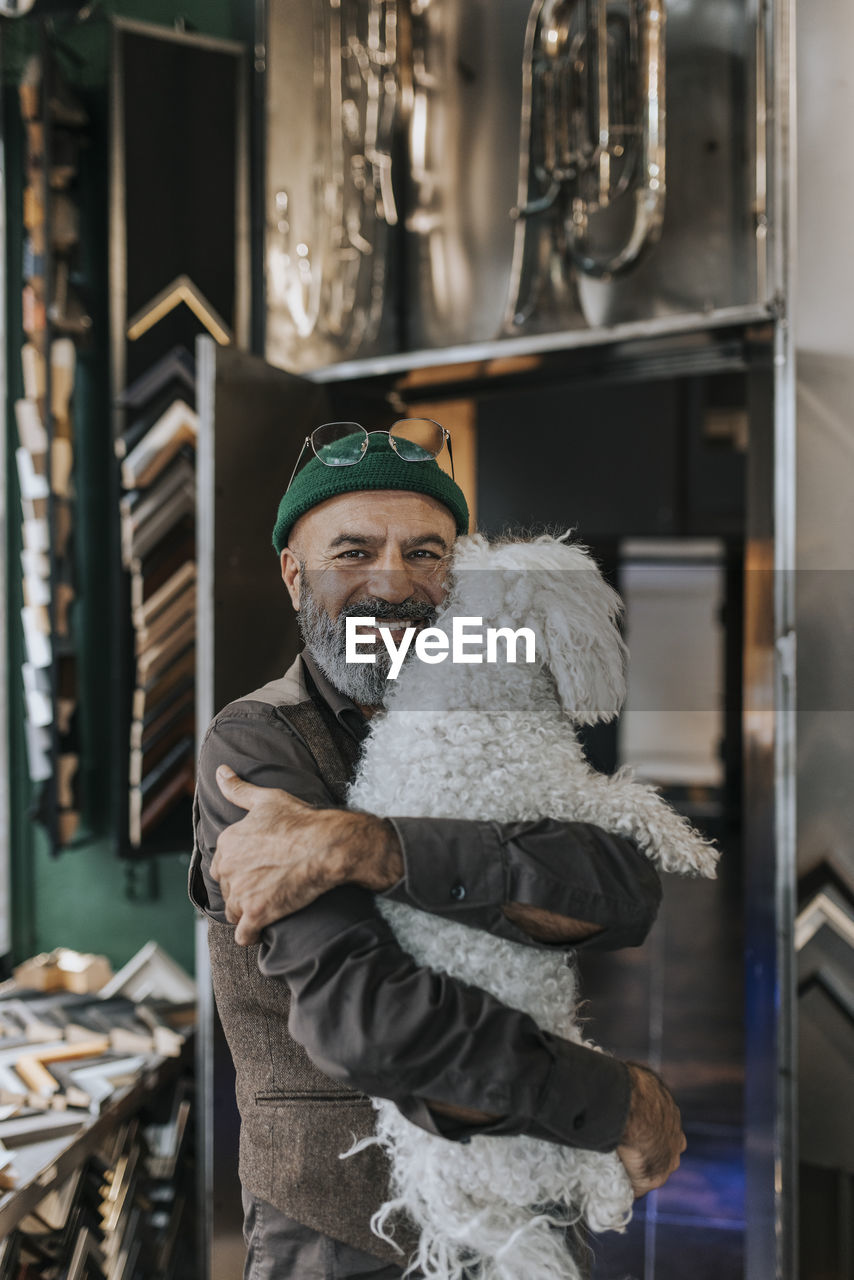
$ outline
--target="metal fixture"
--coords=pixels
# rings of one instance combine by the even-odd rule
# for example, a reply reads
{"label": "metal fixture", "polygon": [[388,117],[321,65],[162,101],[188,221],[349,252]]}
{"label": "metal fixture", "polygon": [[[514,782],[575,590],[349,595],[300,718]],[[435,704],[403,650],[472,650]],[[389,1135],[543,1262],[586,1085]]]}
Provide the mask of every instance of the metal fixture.
{"label": "metal fixture", "polygon": [[284,305],[299,339],[318,333],[330,338],[343,354],[351,354],[376,337],[385,301],[386,246],[383,229],[397,225],[398,216],[392,184],[392,137],[396,121],[399,93],[397,0],[312,0],[314,129],[314,152],[310,218],[302,221],[313,228],[311,239],[294,235],[294,212],[299,197],[282,187],[273,196],[268,242],[268,285],[275,299]]}
{"label": "metal fixture", "polygon": [[[534,310],[545,274],[578,272],[606,280],[631,268],[660,235],[665,203],[665,15],[663,0],[631,0],[627,6],[609,6],[605,0],[536,0],[528,19],[523,67],[522,131],[517,206],[511,213],[517,220],[507,320],[508,328],[519,328]],[[620,216],[629,202],[630,217]]]}

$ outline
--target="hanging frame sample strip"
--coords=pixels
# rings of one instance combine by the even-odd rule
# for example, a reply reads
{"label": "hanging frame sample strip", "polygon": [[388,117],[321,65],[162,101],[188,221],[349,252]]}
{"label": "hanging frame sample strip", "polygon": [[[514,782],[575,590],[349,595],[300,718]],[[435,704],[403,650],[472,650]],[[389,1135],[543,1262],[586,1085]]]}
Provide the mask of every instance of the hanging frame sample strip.
{"label": "hanging frame sample strip", "polygon": [[196,591],[196,416],[194,344],[198,334],[210,334],[218,343],[248,344],[249,304],[247,190],[246,53],[241,45],[124,20],[114,20],[112,45],[111,266],[111,374],[114,406],[115,490],[119,530],[116,557],[116,594],[122,605],[115,643],[123,697],[117,712],[115,815],[119,852],[135,855],[186,847],[191,839],[190,805],[194,786]]}
{"label": "hanging frame sample strip", "polygon": [[77,362],[76,343],[87,335],[92,323],[75,290],[79,235],[76,182],[78,153],[88,121],[84,110],[63,80],[48,40],[43,39],[41,52],[28,60],[18,91],[25,138],[24,224],[21,371],[25,395],[14,404],[18,443],[15,456],[22,511],[22,624],[25,656],[22,669],[29,776],[37,788],[32,811],[49,833],[52,849],[57,850],[74,839],[80,820],[77,667],[71,610],[77,595],[73,537],[75,516],[73,395]]}

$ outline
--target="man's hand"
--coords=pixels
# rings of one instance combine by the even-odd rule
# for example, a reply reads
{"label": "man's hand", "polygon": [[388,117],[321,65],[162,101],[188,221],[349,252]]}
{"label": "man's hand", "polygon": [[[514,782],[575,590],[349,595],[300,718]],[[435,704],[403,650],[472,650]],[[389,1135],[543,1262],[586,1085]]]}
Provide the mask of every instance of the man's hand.
{"label": "man's hand", "polygon": [[219,766],[216,780],[223,795],[233,804],[248,811],[246,817],[221,832],[211,867],[211,875],[218,880],[225,900],[227,920],[236,925],[235,940],[242,945],[254,944],[265,926],[304,907],[335,886],[349,881],[377,891],[391,886],[403,876],[403,863],[396,835],[391,824],[370,815],[334,809],[317,809],[279,789],[258,787],[239,778],[227,765]]}
{"label": "man's hand", "polygon": [[686,1146],[686,1140],[682,1129],[680,1112],[669,1090],[650,1068],[635,1063],[627,1063],[632,1083],[632,1091],[628,1121],[617,1152],[630,1178],[636,1198],[664,1184],[680,1163],[680,1157]]}

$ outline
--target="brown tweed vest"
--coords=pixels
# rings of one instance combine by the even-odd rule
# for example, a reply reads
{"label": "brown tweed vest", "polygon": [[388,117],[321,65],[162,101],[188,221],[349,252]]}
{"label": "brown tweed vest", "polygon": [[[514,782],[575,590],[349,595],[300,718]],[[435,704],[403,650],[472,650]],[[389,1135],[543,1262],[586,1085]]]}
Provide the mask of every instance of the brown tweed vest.
{"label": "brown tweed vest", "polygon": [[[388,1196],[388,1162],[375,1145],[343,1161],[338,1156],[356,1141],[373,1133],[374,1113],[369,1098],[324,1076],[288,1032],[290,993],[285,981],[264,978],[257,967],[258,947],[240,947],[233,941],[233,926],[208,920],[208,937],[212,978],[217,1007],[236,1070],[236,1095],[241,1118],[239,1173],[244,1188],[312,1229],[402,1267],[418,1239],[407,1220],[399,1220],[394,1235],[405,1252],[399,1253],[370,1231],[370,1218]],[[311,753],[330,792],[342,803],[359,747],[342,729],[320,698],[279,708]],[[196,854],[191,872],[195,901],[202,884]]]}

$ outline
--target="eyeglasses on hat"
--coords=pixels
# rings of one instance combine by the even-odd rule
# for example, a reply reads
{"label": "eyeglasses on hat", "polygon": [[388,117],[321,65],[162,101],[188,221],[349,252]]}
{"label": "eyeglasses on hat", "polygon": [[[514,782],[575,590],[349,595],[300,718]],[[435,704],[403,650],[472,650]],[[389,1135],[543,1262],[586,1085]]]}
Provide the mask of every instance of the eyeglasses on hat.
{"label": "eyeglasses on hat", "polygon": [[453,453],[449,431],[434,420],[423,418],[405,418],[397,421],[385,431],[369,431],[360,424],[352,421],[336,421],[323,424],[314,429],[305,439],[287,486],[289,490],[302,463],[307,449],[311,449],[322,464],[331,467],[351,466],[358,464],[367,453],[370,434],[386,434],[393,450],[402,461],[415,463],[434,460],[447,444],[452,480],[454,476]]}

